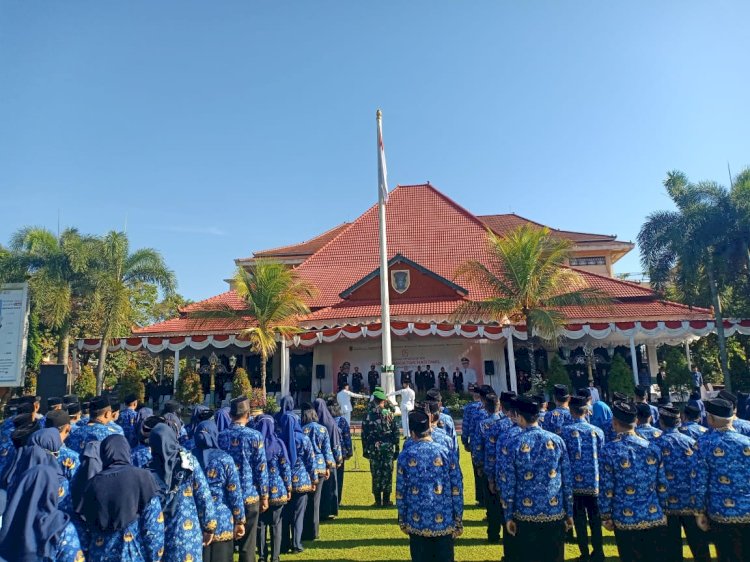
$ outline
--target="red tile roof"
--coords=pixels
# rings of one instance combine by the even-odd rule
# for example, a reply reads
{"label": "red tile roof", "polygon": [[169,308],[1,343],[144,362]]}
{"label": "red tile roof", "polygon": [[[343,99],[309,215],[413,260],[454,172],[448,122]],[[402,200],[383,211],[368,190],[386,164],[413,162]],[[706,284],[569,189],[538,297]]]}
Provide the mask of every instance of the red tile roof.
{"label": "red tile roof", "polygon": [[200,319],[185,317],[181,317],[140,328],[134,328],[132,331],[134,335],[143,336],[154,336],[158,335],[167,336],[181,336],[201,334],[237,334],[246,329],[254,326],[255,322],[252,318],[238,319]]}
{"label": "red tile roof", "polygon": [[277,257],[298,256],[302,257],[311,255],[321,249],[322,247],[348,227],[350,223],[345,222],[327,231],[301,243],[290,245],[254,252],[253,257]]}
{"label": "red tile roof", "polygon": [[246,307],[243,302],[233,289],[207,299],[190,304],[180,309],[180,312],[187,313],[199,310],[228,307],[237,310],[241,310]]}
{"label": "red tile roof", "polygon": [[[547,227],[544,225],[513,213],[508,214],[484,215],[478,215],[477,218],[483,222],[496,233],[501,235],[520,226],[530,224],[541,227]],[[574,242],[603,242],[616,241],[616,235],[605,235],[555,229],[549,227],[553,234],[563,238],[566,238]]]}

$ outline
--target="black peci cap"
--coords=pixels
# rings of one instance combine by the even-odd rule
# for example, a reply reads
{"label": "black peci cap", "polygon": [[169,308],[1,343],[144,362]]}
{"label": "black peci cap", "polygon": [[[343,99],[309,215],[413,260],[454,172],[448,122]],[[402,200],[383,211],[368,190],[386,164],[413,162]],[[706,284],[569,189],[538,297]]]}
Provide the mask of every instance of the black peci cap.
{"label": "black peci cap", "polygon": [[659,408],[660,417],[659,418],[664,424],[670,427],[674,427],[679,424],[680,420],[680,413],[679,409],[671,406],[663,406]]}
{"label": "black peci cap", "polygon": [[616,401],[613,405],[612,409],[614,418],[625,424],[632,424],[635,422],[637,415],[637,410],[635,405],[629,402],[620,401]]}
{"label": "black peci cap", "polygon": [[182,407],[180,403],[176,400],[169,400],[164,403],[163,408],[162,414],[173,413],[180,414]]}
{"label": "black peci cap", "polygon": [[515,406],[519,413],[530,415],[538,415],[540,410],[540,406],[538,402],[534,399],[529,397],[524,396],[520,396],[515,399]]}
{"label": "black peci cap", "polygon": [[618,401],[627,402],[629,397],[625,394],[620,392],[614,391],[613,396],[614,401]]}
{"label": "black peci cap", "polygon": [[693,419],[698,419],[701,415],[701,411],[699,407],[695,404],[687,404],[684,409],[684,413],[688,418]]}
{"label": "black peci cap", "polygon": [[569,391],[567,385],[560,384],[556,384],[553,389],[554,399],[561,401],[566,399],[570,396]]}
{"label": "black peci cap", "polygon": [[63,396],[63,404],[66,405],[79,402],[79,399],[77,395],[73,394],[68,394]]}
{"label": "black peci cap", "polygon": [[230,415],[237,417],[242,416],[250,412],[250,406],[249,399],[244,395],[236,398],[231,401],[230,406]]}
{"label": "black peci cap", "polygon": [[89,408],[91,412],[100,411],[106,409],[107,407],[111,407],[110,399],[105,396],[98,396],[91,399],[89,403]]}
{"label": "black peci cap", "polygon": [[423,410],[415,409],[409,413],[408,420],[410,430],[417,434],[422,434],[428,431],[430,426],[430,418]]}
{"label": "black peci cap", "polygon": [[578,409],[586,407],[588,402],[588,398],[580,395],[570,397],[569,407],[574,408],[578,408]]}
{"label": "black peci cap", "polygon": [[581,397],[588,398],[586,399],[591,398],[592,394],[590,388],[586,387],[584,387],[577,390],[577,395]]}
{"label": "black peci cap", "polygon": [[68,412],[64,410],[55,410],[47,413],[45,420],[45,428],[58,428],[70,424],[70,418]]}
{"label": "black peci cap", "polygon": [[49,397],[47,401],[47,403],[48,407],[52,407],[56,406],[64,404],[63,403],[63,398],[61,397]]}
{"label": "black peci cap", "polygon": [[516,392],[512,391],[501,391],[500,398],[501,403],[506,404],[510,404],[513,399],[517,396]]}
{"label": "black peci cap", "polygon": [[713,416],[726,419],[731,419],[734,414],[734,408],[731,402],[720,398],[715,398],[710,400],[706,400],[704,403],[706,411]]}
{"label": "black peci cap", "polygon": [[123,403],[126,404],[130,404],[137,401],[138,399],[137,395],[134,393],[128,393],[123,399]]}
{"label": "black peci cap", "polygon": [[78,403],[71,403],[67,405],[67,411],[70,416],[79,414],[82,410],[81,405]]}
{"label": "black peci cap", "polygon": [[641,419],[645,419],[653,415],[650,406],[644,403],[640,403],[636,405],[637,417]]}
{"label": "black peci cap", "polygon": [[733,408],[737,408],[738,400],[737,396],[726,390],[721,390],[716,397],[717,398],[722,399],[731,403]]}
{"label": "black peci cap", "polygon": [[635,387],[635,395],[640,398],[642,398],[648,395],[649,389],[649,388],[643,385],[639,385]]}

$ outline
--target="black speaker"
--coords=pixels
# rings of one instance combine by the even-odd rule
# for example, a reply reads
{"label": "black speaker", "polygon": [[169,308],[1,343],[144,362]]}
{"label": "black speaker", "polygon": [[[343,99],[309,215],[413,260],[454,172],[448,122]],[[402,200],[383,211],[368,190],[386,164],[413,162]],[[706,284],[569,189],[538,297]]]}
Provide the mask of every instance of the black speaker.
{"label": "black speaker", "polygon": [[65,366],[61,364],[51,364],[47,365],[41,365],[37,383],[37,395],[41,397],[41,403],[40,408],[42,412],[47,412],[47,399],[54,396],[62,398],[67,392],[67,375]]}
{"label": "black speaker", "polygon": [[317,379],[324,379],[325,377],[325,365],[320,365],[320,364],[315,366],[315,375]]}
{"label": "black speaker", "polygon": [[487,376],[494,376],[495,372],[494,365],[494,361],[489,360],[485,360],[484,363],[484,374]]}

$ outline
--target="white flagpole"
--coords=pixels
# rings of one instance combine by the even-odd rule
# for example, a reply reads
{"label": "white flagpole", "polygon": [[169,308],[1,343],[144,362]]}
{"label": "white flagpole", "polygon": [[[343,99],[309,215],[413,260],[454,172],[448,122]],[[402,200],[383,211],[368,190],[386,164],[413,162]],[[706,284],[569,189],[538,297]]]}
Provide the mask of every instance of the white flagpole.
{"label": "white flagpole", "polygon": [[389,281],[386,224],[386,204],[388,193],[387,174],[382,136],[382,112],[378,109],[376,113],[377,127],[378,175],[380,253],[380,280],[381,302],[382,342],[382,353],[381,382],[386,393],[395,392],[394,368],[392,364],[389,295]]}

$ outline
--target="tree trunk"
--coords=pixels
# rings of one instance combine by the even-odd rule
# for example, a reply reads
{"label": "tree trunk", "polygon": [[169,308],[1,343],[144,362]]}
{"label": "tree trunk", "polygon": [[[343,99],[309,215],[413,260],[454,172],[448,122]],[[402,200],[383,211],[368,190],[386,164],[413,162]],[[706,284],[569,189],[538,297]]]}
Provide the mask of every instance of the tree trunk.
{"label": "tree trunk", "polygon": [[67,366],[68,362],[69,354],[69,328],[65,325],[61,330],[58,341],[57,352],[57,363],[62,364]]}
{"label": "tree trunk", "polygon": [[266,394],[266,386],[267,364],[267,357],[263,354],[261,354],[260,359],[260,364],[261,384],[262,394],[265,400]]}
{"label": "tree trunk", "polygon": [[724,379],[724,383],[727,391],[731,392],[731,378],[728,367],[728,359],[726,347],[726,341],[723,323],[723,316],[721,308],[721,301],[713,271],[713,264],[710,264],[707,270],[709,281],[711,296],[713,304],[718,343],[719,344],[720,364]]}
{"label": "tree trunk", "polygon": [[97,367],[96,386],[97,395],[101,395],[103,390],[104,376],[104,371],[108,350],[109,333],[109,329],[105,329],[101,339],[101,346],[99,352],[99,359]]}

